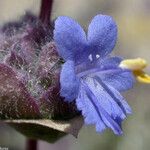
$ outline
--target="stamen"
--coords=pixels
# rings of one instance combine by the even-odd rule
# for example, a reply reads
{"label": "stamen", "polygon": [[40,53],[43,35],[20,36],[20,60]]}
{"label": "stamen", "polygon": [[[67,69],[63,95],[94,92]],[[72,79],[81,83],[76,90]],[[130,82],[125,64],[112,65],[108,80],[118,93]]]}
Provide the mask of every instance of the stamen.
{"label": "stamen", "polygon": [[135,71],[133,72],[136,78],[139,82],[144,83],[150,84],[150,76],[144,72],[142,71]]}
{"label": "stamen", "polygon": [[145,68],[147,65],[147,64],[146,60],[145,60],[141,58],[138,58],[134,59],[127,59],[122,61],[119,66],[122,68],[127,69],[129,69],[133,71],[137,70],[141,70]]}
{"label": "stamen", "polygon": [[133,71],[133,73],[136,78],[138,82],[143,83],[150,84],[150,76],[143,71],[143,70],[147,65],[147,64],[146,60],[145,60],[141,58],[138,58],[134,59],[127,59],[122,61],[119,66],[120,67],[125,69],[129,69],[129,70]]}

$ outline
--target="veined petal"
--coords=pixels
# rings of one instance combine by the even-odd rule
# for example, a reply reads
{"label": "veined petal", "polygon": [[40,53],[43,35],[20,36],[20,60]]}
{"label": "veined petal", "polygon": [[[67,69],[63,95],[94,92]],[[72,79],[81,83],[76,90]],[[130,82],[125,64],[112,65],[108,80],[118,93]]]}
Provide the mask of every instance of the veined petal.
{"label": "veined petal", "polygon": [[115,57],[117,56],[113,57],[108,57],[110,56],[106,57],[103,59],[97,59],[95,66],[96,67],[100,67],[103,71],[105,69],[109,69],[118,68],[119,65],[122,60],[122,58],[120,57]]}
{"label": "veined petal", "polygon": [[117,37],[117,26],[115,22],[112,18],[112,17],[105,15],[99,15],[95,16],[91,23],[90,23],[88,31],[88,39],[89,45],[90,45],[92,50],[91,53],[98,54],[102,57],[105,56],[110,53],[113,49],[115,45]]}
{"label": "veined petal", "polygon": [[[58,17],[56,21],[55,22],[54,39],[56,43],[57,49],[59,53],[59,55],[65,59],[66,60],[71,59],[75,59],[75,57],[79,57],[78,58],[82,57],[81,52],[84,52],[85,49],[84,48],[86,44],[86,36],[84,31],[81,27],[76,21],[71,18],[63,16],[62,17]],[[81,60],[77,59],[75,60],[79,61]]]}
{"label": "veined petal", "polygon": [[[121,123],[121,122],[126,116],[126,115],[122,109],[119,104],[112,96],[103,86],[104,85],[100,85],[95,79],[91,78],[88,78],[84,81],[82,81],[81,87],[79,96],[76,101],[78,109],[83,111],[82,112],[82,113],[85,118],[85,123],[90,124],[95,124],[96,126],[96,130],[99,132],[103,131],[106,127],[111,128],[115,134],[122,134]],[[118,93],[115,95],[116,96]]]}
{"label": "veined petal", "polygon": [[102,84],[101,85],[110,96],[120,107],[124,113],[125,114],[131,114],[132,112],[131,108],[130,107],[124,98],[119,92],[119,91],[114,88],[115,87],[108,85],[110,84],[106,84],[98,77],[94,77],[97,81],[98,82],[100,83],[98,84]]}
{"label": "veined petal", "polygon": [[89,70],[94,70],[94,68],[98,71],[102,71],[104,70],[118,68],[119,65],[122,60],[122,58],[118,57],[107,57],[103,59],[100,58],[93,62],[88,61],[77,66],[76,67],[76,71],[77,73],[81,73],[86,71],[86,72],[90,71],[88,72],[93,72]]}
{"label": "veined petal", "polygon": [[[96,123],[96,127],[99,132],[101,132],[105,129],[106,129],[107,126],[106,126],[101,117],[101,115],[99,109],[96,109],[98,108],[94,106],[98,103],[96,102],[95,102],[97,99],[92,99],[92,102],[87,95],[85,88],[83,84],[81,84],[78,97],[76,100],[77,108],[82,111],[82,115],[84,116],[84,121],[85,123],[91,125],[89,124],[95,125]],[[94,103],[93,105],[93,100],[95,100],[94,102]]]}
{"label": "veined petal", "polygon": [[131,71],[126,69],[117,69],[119,68],[111,70],[111,74],[109,70],[105,71],[106,72],[101,72],[99,75],[97,72],[97,75],[101,78],[104,83],[109,85],[113,87],[119,91],[122,92],[120,91],[125,91],[130,89],[132,88],[134,83],[135,83],[135,80],[133,75]]}
{"label": "veined petal", "polygon": [[103,59],[98,59],[95,63],[87,65],[84,65],[82,68],[82,72],[80,66],[80,72],[78,72],[78,76],[84,76],[90,74],[93,76],[99,76],[103,81],[103,82],[112,86],[119,91],[124,91],[132,88],[135,81],[134,77],[131,70],[126,69],[122,69],[118,67],[120,63],[122,60],[122,58],[118,57],[107,57]]}
{"label": "veined petal", "polygon": [[125,91],[132,88],[134,83],[135,83],[135,79],[133,75],[132,71],[131,71],[127,69],[122,69],[118,67],[118,66],[120,59],[121,58],[115,57],[110,57],[105,60],[101,60],[98,62],[95,63],[97,64],[83,66],[81,69],[81,67],[77,70],[78,72],[77,76],[80,77],[86,76],[88,75],[93,76],[97,76],[101,78],[104,83],[109,85],[113,87],[119,91],[121,91],[119,92]]}
{"label": "veined petal", "polygon": [[72,101],[77,97],[79,88],[79,81],[77,77],[76,78],[75,69],[74,61],[69,60],[63,65],[62,70],[60,76],[61,89],[60,93],[62,97],[64,97],[66,101],[70,102]]}

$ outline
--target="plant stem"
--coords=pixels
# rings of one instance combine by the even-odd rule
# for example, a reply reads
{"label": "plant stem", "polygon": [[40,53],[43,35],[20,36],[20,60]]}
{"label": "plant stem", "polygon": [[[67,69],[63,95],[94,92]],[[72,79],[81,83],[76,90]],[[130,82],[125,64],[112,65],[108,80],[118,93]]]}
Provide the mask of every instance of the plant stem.
{"label": "plant stem", "polygon": [[26,150],[37,150],[37,140],[27,139],[26,146]]}
{"label": "plant stem", "polygon": [[50,22],[50,18],[52,10],[52,8],[53,0],[42,0],[41,3],[40,15],[39,16],[40,20],[45,24],[49,24]]}

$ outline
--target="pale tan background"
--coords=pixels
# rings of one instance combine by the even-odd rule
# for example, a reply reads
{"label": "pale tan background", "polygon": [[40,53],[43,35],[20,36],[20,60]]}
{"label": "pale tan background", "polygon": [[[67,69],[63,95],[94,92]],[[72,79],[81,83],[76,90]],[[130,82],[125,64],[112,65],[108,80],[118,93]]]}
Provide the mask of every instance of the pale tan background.
{"label": "pale tan background", "polygon": [[[123,0],[125,1],[117,0],[55,0],[52,16],[54,18],[60,15],[64,15],[71,16],[80,22],[86,29],[90,21],[93,16],[99,13],[107,14],[113,16],[118,24],[119,32],[118,40],[116,48],[115,53],[128,58],[141,57],[146,58],[150,65],[150,0]],[[124,135],[120,137],[116,137],[109,130],[102,134],[96,134],[94,128],[90,127],[84,127],[80,133],[78,140],[69,135],[56,143],[52,145],[42,142],[39,143],[39,150],[43,149],[46,150],[52,149],[53,150],[125,150],[129,149],[136,150],[150,150],[150,94],[150,85],[137,84],[134,89],[129,92],[125,95],[133,109],[133,115],[126,120],[123,125]],[[38,14],[40,4],[40,0],[0,0],[0,24],[12,20],[16,20],[28,10],[33,12],[34,14]],[[0,146],[3,145],[10,147],[15,150],[23,150],[25,142],[25,138],[21,135],[8,127],[6,131],[1,125],[0,136]],[[150,74],[150,66],[146,69]]]}

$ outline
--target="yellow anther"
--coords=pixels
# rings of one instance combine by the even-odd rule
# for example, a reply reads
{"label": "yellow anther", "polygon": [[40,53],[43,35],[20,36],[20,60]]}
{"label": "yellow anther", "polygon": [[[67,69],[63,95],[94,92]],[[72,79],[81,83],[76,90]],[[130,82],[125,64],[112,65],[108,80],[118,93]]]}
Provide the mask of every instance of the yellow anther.
{"label": "yellow anther", "polygon": [[146,60],[145,60],[141,58],[138,58],[134,59],[127,59],[122,61],[119,66],[124,69],[128,69],[132,71],[133,71],[133,73],[136,78],[138,82],[150,84],[150,76],[143,71],[143,70],[147,65],[147,64]]}
{"label": "yellow anther", "polygon": [[137,58],[135,59],[127,59],[122,61],[119,66],[122,68],[129,69],[133,71],[136,70],[140,70],[144,69],[147,65],[147,64],[146,60],[145,60],[141,58]]}
{"label": "yellow anther", "polygon": [[150,76],[144,72],[142,71],[133,71],[134,74],[136,78],[139,82],[144,83],[150,84]]}

